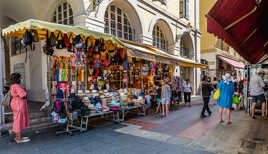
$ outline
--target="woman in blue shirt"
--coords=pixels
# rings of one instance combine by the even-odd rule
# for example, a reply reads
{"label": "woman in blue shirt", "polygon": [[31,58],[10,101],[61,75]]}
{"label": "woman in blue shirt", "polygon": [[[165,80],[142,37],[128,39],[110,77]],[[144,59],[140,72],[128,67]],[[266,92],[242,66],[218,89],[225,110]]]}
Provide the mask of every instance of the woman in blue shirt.
{"label": "woman in blue shirt", "polygon": [[224,77],[223,75],[223,79],[217,86],[217,88],[220,89],[220,97],[218,101],[219,109],[219,113],[220,123],[224,122],[222,118],[223,109],[226,109],[227,124],[231,124],[230,117],[230,110],[232,107],[232,99],[234,92],[234,85],[231,79],[231,76],[228,72]]}

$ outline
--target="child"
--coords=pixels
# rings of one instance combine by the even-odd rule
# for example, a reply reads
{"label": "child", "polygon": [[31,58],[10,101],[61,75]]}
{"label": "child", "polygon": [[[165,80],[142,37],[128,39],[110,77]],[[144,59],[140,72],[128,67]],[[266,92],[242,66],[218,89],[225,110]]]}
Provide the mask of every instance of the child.
{"label": "child", "polygon": [[147,109],[149,109],[151,106],[151,96],[149,95],[149,91],[147,90],[145,94],[145,101],[147,105]]}
{"label": "child", "polygon": [[161,108],[160,109],[161,101],[161,95],[162,89],[160,85],[159,84],[158,82],[157,87],[157,97],[156,95],[157,108],[155,113],[159,113],[158,112]]}

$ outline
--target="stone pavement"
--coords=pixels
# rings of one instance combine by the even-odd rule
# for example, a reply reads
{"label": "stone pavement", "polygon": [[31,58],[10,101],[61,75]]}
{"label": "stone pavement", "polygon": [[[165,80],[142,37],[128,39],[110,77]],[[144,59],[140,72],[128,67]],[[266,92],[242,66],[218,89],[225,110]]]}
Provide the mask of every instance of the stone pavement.
{"label": "stone pavement", "polygon": [[177,110],[170,112],[169,117],[163,117],[153,114],[147,116],[141,117],[130,116],[128,120],[121,124],[116,124],[102,120],[96,123],[88,132],[82,133],[76,133],[72,136],[64,135],[56,136],[54,132],[42,134],[31,134],[32,142],[18,145],[13,142],[11,136],[0,138],[0,154],[33,154],[37,153],[62,154],[83,153],[102,154],[127,154],[131,153],[156,154],[174,154],[207,154],[211,153],[234,154],[254,154],[252,153],[263,154],[268,153],[268,131],[266,131],[268,127],[267,121],[255,120],[250,119],[243,111],[236,111],[232,112],[232,118],[233,124],[229,125],[223,124],[218,124],[217,106],[211,104],[210,107],[213,112],[212,116],[204,119],[199,118],[202,107],[202,102],[200,97],[194,97],[192,107],[182,106]]}

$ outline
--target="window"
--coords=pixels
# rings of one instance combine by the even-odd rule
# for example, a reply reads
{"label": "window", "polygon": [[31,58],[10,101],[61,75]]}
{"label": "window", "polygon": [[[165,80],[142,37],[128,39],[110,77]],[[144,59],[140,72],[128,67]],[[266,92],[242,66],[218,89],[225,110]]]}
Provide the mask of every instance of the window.
{"label": "window", "polygon": [[180,0],[180,5],[179,3],[180,7],[180,17],[183,18],[189,19],[189,0]]}
{"label": "window", "polygon": [[71,7],[70,4],[69,4],[65,1],[59,5],[58,6],[54,12],[52,21],[55,23],[67,25],[72,25],[74,24],[73,17],[73,12]]}
{"label": "window", "polygon": [[220,49],[223,50],[224,50],[224,42],[225,41],[221,40]]}
{"label": "window", "polygon": [[135,31],[130,24],[129,19],[126,14],[119,8],[113,5],[112,5],[108,7],[105,13],[105,27],[104,32],[110,34],[111,34],[119,38],[120,38],[131,41],[135,41]]}
{"label": "window", "polygon": [[166,40],[164,35],[161,29],[158,25],[156,25],[153,30],[153,46],[157,47],[159,49],[166,51],[168,51],[168,41]]}
{"label": "window", "polygon": [[184,36],[181,41],[180,50],[180,54],[181,56],[186,58],[190,58],[189,51],[189,47],[188,49],[186,43],[185,45],[186,41],[184,40]]}

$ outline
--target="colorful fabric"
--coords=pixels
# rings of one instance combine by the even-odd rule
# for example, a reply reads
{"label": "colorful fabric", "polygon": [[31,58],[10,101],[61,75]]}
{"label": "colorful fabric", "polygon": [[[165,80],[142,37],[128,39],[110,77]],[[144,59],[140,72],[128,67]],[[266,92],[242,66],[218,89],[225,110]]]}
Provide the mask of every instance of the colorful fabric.
{"label": "colorful fabric", "polygon": [[18,84],[13,84],[10,89],[11,94],[12,98],[10,105],[13,112],[13,131],[16,133],[18,133],[27,128],[31,125],[30,124],[28,116],[28,108],[26,99],[22,98],[25,97],[26,97],[26,93],[22,86]]}

